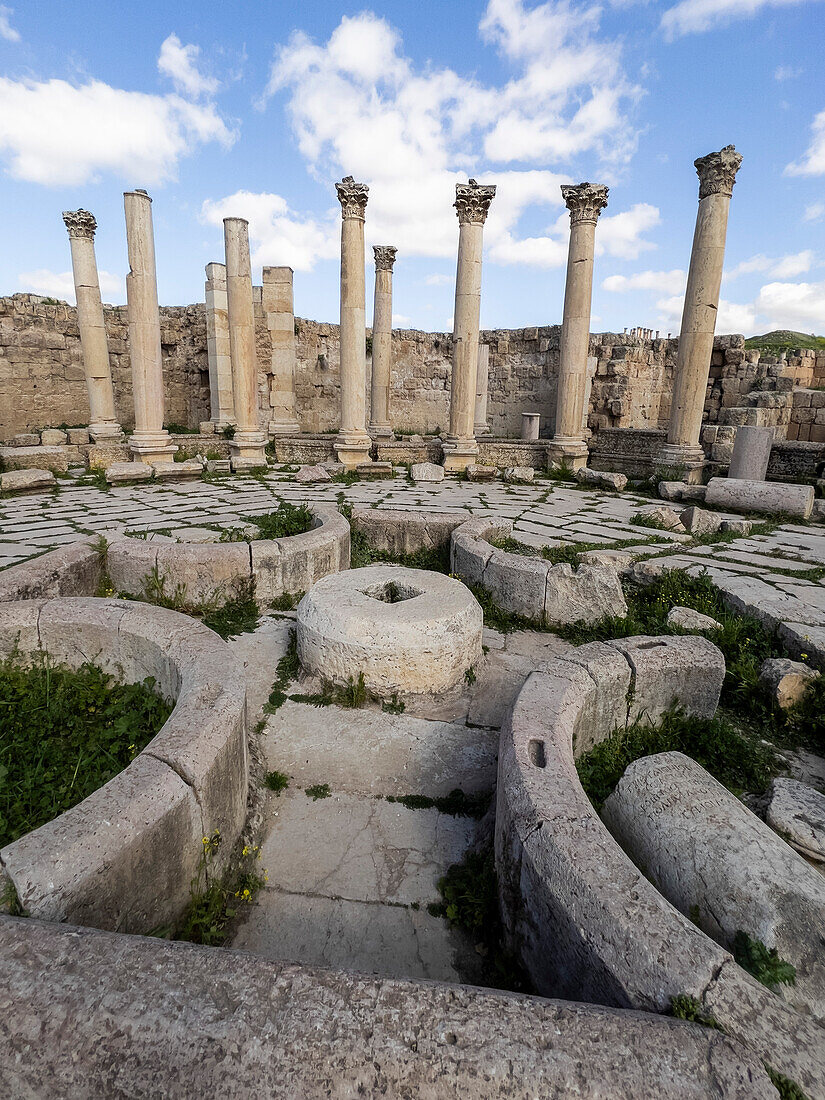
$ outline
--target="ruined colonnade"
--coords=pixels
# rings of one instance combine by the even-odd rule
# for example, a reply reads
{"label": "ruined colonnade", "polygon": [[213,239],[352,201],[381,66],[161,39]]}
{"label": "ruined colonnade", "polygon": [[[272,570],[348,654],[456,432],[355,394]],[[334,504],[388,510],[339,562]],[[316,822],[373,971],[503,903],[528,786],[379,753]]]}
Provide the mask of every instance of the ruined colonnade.
{"label": "ruined colonnade", "polygon": [[391,348],[392,334],[392,275],[397,249],[393,246],[374,246],[375,272],[375,282],[372,339],[372,364],[370,416],[369,432],[375,438],[393,438],[390,414]]}

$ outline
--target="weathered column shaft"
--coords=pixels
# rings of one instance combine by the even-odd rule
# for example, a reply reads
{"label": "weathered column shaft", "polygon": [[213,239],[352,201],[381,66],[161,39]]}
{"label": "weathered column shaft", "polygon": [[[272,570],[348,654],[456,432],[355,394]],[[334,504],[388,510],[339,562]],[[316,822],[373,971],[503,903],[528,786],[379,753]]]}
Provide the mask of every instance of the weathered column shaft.
{"label": "weathered column shaft", "polygon": [[269,434],[273,436],[283,436],[294,435],[300,431],[296,410],[295,380],[296,344],[293,289],[293,270],[289,267],[263,267],[262,304],[271,339],[271,376],[269,398],[271,410]]}
{"label": "weathered column shaft", "polygon": [[397,249],[392,246],[374,246],[375,268],[375,280],[372,343],[372,367],[370,421],[369,430],[371,435],[381,438],[389,438],[393,435],[390,418],[391,347],[392,343],[392,275]]}
{"label": "weathered column shaft", "polygon": [[712,354],[724,259],[728,215],[733,186],[742,158],[732,145],[696,160],[695,165],[700,180],[699,203],[686,289],[679,340],[667,444],[661,454],[661,461],[668,465],[702,466],[705,457],[699,443],[707,384]]}
{"label": "weathered column shaft", "polygon": [[126,279],[130,350],[135,421],[135,430],[129,441],[130,448],[138,459],[149,464],[171,460],[177,448],[170,444],[168,434],[163,428],[165,406],[161,343],[151,199],[144,190],[124,193],[128,255],[130,270]]}
{"label": "weathered column shaft", "polygon": [[477,356],[476,387],[476,393],[474,423],[474,436],[479,436],[489,434],[490,430],[487,420],[488,390],[489,360],[489,344],[479,344]]}
{"label": "weathered column shaft", "polygon": [[586,464],[588,455],[583,429],[587,388],[587,373],[596,225],[600,212],[607,204],[608,188],[586,182],[573,186],[562,185],[562,195],[570,211],[571,228],[566,279],[557,394],[555,431],[548,453],[552,460],[565,460],[575,468]]}
{"label": "weathered column shaft", "polygon": [[220,263],[206,264],[205,304],[210,391],[210,407],[211,419],[218,431],[235,423],[227,296],[226,267]]}
{"label": "weathered column shaft", "polygon": [[248,222],[241,218],[224,218],[224,227],[228,315],[236,432],[230,444],[232,469],[247,469],[266,464],[265,450],[266,434],[261,430],[258,406],[258,369],[255,339],[255,325],[248,229]]}
{"label": "weathered column shaft", "polygon": [[459,237],[455,297],[449,434],[444,445],[445,470],[461,471],[474,461],[478,453],[474,430],[482,268],[483,228],[496,189],[494,185],[480,185],[471,179],[467,185],[456,185],[456,200],[454,204],[459,218]]}
{"label": "weathered column shaft", "polygon": [[366,429],[366,339],[364,226],[369,187],[354,181],[352,177],[346,177],[336,188],[342,211],[340,313],[340,429],[335,448],[340,461],[351,468],[370,460],[371,441]]}
{"label": "weathered column shaft", "polygon": [[63,219],[69,233],[73,273],[77,305],[77,313],[90,410],[89,428],[92,439],[119,439],[123,434],[116,417],[107,338],[94,245],[94,236],[97,224],[91,212],[80,210],[63,212]]}

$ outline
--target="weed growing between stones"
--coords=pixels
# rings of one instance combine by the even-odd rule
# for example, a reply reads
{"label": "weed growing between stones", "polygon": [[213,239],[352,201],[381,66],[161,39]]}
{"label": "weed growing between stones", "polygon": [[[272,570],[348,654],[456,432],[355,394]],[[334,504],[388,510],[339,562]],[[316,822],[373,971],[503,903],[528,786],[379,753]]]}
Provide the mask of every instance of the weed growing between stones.
{"label": "weed growing between stones", "polygon": [[433,808],[448,815],[468,817],[478,820],[483,817],[490,805],[493,796],[491,791],[479,792],[469,795],[456,787],[448,795],[432,797],[424,795],[385,796],[387,802],[400,804],[409,809],[428,809]]}
{"label": "weed growing between stones", "polygon": [[342,471],[339,471],[331,476],[331,481],[333,482],[350,486],[358,482],[359,478],[358,474],[353,470],[346,470]]}
{"label": "weed growing between stones", "polygon": [[297,637],[293,629],[285,655],[280,659],[276,668],[276,677],[269,695],[268,700],[263,709],[265,714],[274,714],[287,698],[286,690],[289,684],[298,674],[300,667],[297,650]]}
{"label": "weed growing between stones", "polygon": [[[289,696],[290,700],[318,707],[335,705],[347,709],[359,709],[369,702],[376,703],[381,702],[380,697],[366,688],[363,673],[359,673],[357,678],[349,677],[346,685],[337,685],[329,681],[324,680],[320,691],[313,693],[296,693]],[[405,705],[397,702],[397,695],[393,695],[396,703],[390,702],[386,708],[382,702],[382,709],[390,709],[394,713],[401,713]],[[392,710],[393,706],[400,706],[400,710]]]}
{"label": "weed growing between stones", "polygon": [[287,789],[289,785],[289,777],[284,773],[276,770],[265,773],[263,782],[264,786],[278,795],[283,791]]}
{"label": "weed growing between stones", "polygon": [[393,714],[402,714],[405,710],[405,704],[403,700],[399,699],[397,693],[393,693],[389,700],[382,701],[381,706],[382,711]]}
{"label": "weed growing between stones", "polygon": [[48,657],[39,657],[30,665],[13,656],[0,663],[0,848],[77,804],[125,768],[165,723],[173,708],[155,693],[155,681],[150,677],[139,684],[121,685],[94,664],[86,663],[76,671],[51,662]]}
{"label": "weed growing between stones", "polygon": [[314,520],[308,505],[293,505],[286,501],[281,501],[275,511],[262,515],[242,517],[246,521],[255,525],[260,529],[259,539],[267,540],[291,536],[303,533],[312,529]]}
{"label": "weed growing between stones", "polygon": [[[353,529],[351,533],[351,568],[361,568],[377,563],[387,562],[408,568],[421,569],[449,574],[450,570],[450,554],[449,543],[439,547],[423,548],[409,555],[393,555],[388,552],[371,548],[364,533]],[[351,508],[349,517],[342,509],[342,513],[351,520]]]}
{"label": "weed growing between stones", "polygon": [[269,607],[272,611],[279,612],[285,612],[295,610],[306,592],[301,591],[294,593],[284,593],[277,597],[269,603]]}
{"label": "weed growing between stones", "polygon": [[[208,602],[199,604],[188,598],[186,584],[178,583],[170,592],[167,587],[168,579],[155,565],[144,577],[141,598],[151,604],[178,611],[191,617],[201,619],[205,625],[227,640],[241,633],[250,632],[256,629],[261,618],[255,599],[255,578],[246,578],[236,583],[228,598],[222,602],[218,590]],[[133,599],[128,595],[124,594],[124,598]]]}
{"label": "weed growing between stones", "polygon": [[535,548],[522,543],[508,535],[504,538],[489,540],[492,545],[507,552],[540,558],[553,564],[567,563],[575,567],[579,565],[579,554],[588,551],[620,550],[630,546],[653,545],[669,541],[659,536],[651,536],[646,538],[619,540],[615,540],[609,543],[573,542],[554,547],[546,546]]}
{"label": "weed growing between stones", "polygon": [[780,1100],[809,1100],[808,1096],[796,1082],[775,1070],[767,1063],[763,1063],[764,1067],[769,1078],[776,1089],[779,1095]]}
{"label": "weed growing between stones", "polygon": [[331,796],[331,790],[329,784],[316,784],[305,788],[305,794],[314,801],[327,798]]}
{"label": "weed growing between stones", "polygon": [[768,948],[761,940],[753,939],[745,930],[738,930],[734,938],[733,955],[738,964],[760,982],[775,993],[779,984],[795,985],[796,968],[778,955],[776,948]]}
{"label": "weed growing between stones", "polygon": [[254,594],[254,579],[249,577],[249,580],[238,586],[235,594],[221,606],[212,611],[207,611],[203,616],[203,624],[218,633],[224,640],[230,639],[241,633],[253,632],[259,624],[260,616]]}
{"label": "weed growing between stones", "polygon": [[706,1027],[724,1032],[724,1028],[719,1023],[711,1014],[706,1012],[700,1002],[691,996],[683,994],[672,998],[669,1013],[674,1018],[696,1023]]}

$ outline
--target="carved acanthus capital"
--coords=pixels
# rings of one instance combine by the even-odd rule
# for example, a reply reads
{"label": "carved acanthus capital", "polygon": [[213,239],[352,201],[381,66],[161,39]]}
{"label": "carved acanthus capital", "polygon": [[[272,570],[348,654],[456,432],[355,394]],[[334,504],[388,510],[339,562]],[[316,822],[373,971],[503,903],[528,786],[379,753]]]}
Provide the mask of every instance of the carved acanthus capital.
{"label": "carved acanthus capital", "polygon": [[479,185],[475,179],[470,179],[467,184],[456,184],[456,200],[454,204],[458,214],[459,224],[473,223],[484,225],[490,206],[496,192],[496,185]]}
{"label": "carved acanthus capital", "polygon": [[346,176],[340,183],[336,183],[337,195],[342,207],[342,215],[344,219],[353,218],[365,220],[365,210],[368,199],[368,185],[355,182],[352,176]]}
{"label": "carved acanthus capital", "polygon": [[605,186],[583,182],[577,185],[561,185],[562,196],[566,205],[570,211],[571,225],[579,223],[588,223],[596,224],[602,209],[607,206],[609,189]]}
{"label": "carved acanthus capital", "polygon": [[64,211],[62,216],[70,237],[79,237],[93,239],[97,227],[96,218],[88,211],[79,209],[75,211]]}
{"label": "carved acanthus capital", "polygon": [[700,182],[699,196],[700,200],[712,194],[723,194],[731,197],[736,176],[743,159],[742,155],[736,151],[734,145],[728,145],[721,150],[699,158],[694,162]]}
{"label": "carved acanthus capital", "polygon": [[392,271],[396,257],[397,249],[395,246],[373,246],[375,265],[376,270]]}

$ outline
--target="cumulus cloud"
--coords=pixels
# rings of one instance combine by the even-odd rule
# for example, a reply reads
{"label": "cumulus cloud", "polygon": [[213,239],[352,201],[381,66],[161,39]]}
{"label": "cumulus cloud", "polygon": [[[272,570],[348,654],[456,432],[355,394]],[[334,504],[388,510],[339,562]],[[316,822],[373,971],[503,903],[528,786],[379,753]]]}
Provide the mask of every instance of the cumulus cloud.
{"label": "cumulus cloud", "polygon": [[432,286],[446,285],[452,283],[454,278],[449,275],[440,273],[426,276],[424,280],[425,285]]}
{"label": "cumulus cloud", "polygon": [[786,328],[810,332],[821,332],[825,326],[825,282],[810,283],[806,282],[796,283],[778,281],[763,285],[755,303],[756,309],[765,320],[768,328]]}
{"label": "cumulus cloud", "polygon": [[800,161],[789,164],[785,169],[785,175],[820,175],[825,174],[825,109],[816,115],[812,124],[812,134],[811,143]]}
{"label": "cumulus cloud", "polygon": [[765,9],[784,7],[801,3],[804,0],[683,0],[663,13],[660,25],[667,39],[671,40],[688,34],[704,32],[719,26],[726,25],[738,19],[752,18]]}
{"label": "cumulus cloud", "polygon": [[[717,334],[737,333],[752,334],[756,325],[757,311],[753,304],[738,304],[720,298],[715,329]],[[658,324],[662,330],[679,333],[684,299],[683,293],[656,301],[656,305],[659,315]]]}
{"label": "cumulus cloud", "polygon": [[10,42],[19,42],[21,37],[18,31],[11,26],[10,19],[13,14],[13,9],[0,4],[0,38]]}
{"label": "cumulus cloud", "polygon": [[744,274],[757,273],[768,273],[775,279],[791,278],[809,271],[814,261],[814,253],[810,250],[805,250],[798,253],[785,255],[779,258],[770,258],[762,254],[756,255],[740,263],[724,273],[724,281],[731,281]]}
{"label": "cumulus cloud", "polygon": [[184,45],[176,34],[172,33],[162,43],[157,64],[160,73],[170,78],[178,91],[195,98],[207,95],[212,95],[218,90],[219,82],[215,79],[202,75],[197,66],[200,50],[198,46],[192,44]]}
{"label": "cumulus cloud", "polygon": [[821,202],[815,202],[807,205],[804,210],[803,221],[810,222],[819,222],[825,214],[825,203]]}
{"label": "cumulus cloud", "polygon": [[[46,269],[38,269],[28,272],[19,273],[18,285],[25,291],[49,297],[52,297],[75,304],[75,292],[72,271],[56,272]],[[125,282],[122,276],[115,275],[104,270],[98,272],[102,299],[115,303],[125,303]]]}
{"label": "cumulus cloud", "polygon": [[649,290],[676,296],[682,293],[686,282],[686,272],[680,268],[667,271],[645,270],[628,276],[620,275],[613,275],[603,279],[602,288],[612,293],[624,293],[635,290]]}

